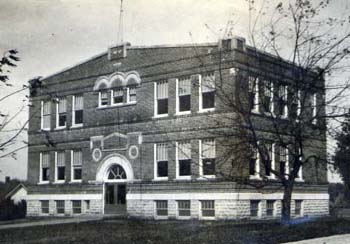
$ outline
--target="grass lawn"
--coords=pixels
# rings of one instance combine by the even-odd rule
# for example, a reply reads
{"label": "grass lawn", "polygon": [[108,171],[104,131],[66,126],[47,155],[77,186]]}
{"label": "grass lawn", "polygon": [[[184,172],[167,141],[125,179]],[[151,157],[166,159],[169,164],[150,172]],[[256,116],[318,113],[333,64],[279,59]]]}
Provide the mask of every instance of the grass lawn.
{"label": "grass lawn", "polygon": [[189,243],[193,244],[210,243],[220,244],[239,243],[276,243],[300,240],[337,234],[350,233],[350,220],[321,219],[321,220],[285,226],[275,222],[256,222],[252,223],[232,221],[203,222],[199,221],[157,221],[135,220],[111,220],[105,220],[75,224],[66,224],[45,226],[37,226],[22,228],[0,230],[0,243],[48,243],[52,244],[81,243],[92,243],[96,244],[111,243],[164,243],[168,244],[177,243]]}

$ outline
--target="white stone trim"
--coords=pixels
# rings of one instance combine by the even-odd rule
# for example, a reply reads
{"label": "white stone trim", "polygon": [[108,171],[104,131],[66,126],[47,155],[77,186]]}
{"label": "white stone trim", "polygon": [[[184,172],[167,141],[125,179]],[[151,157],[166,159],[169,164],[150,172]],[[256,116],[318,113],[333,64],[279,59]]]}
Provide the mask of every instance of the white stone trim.
{"label": "white stone trim", "polygon": [[[283,193],[273,193],[269,194],[255,193],[209,193],[165,193],[164,194],[160,193],[128,193],[126,196],[127,200],[187,200],[279,200],[283,199]],[[292,195],[292,199],[301,200],[329,200],[329,193],[296,193]]]}
{"label": "white stone trim", "polygon": [[103,194],[28,194],[27,196],[27,200],[103,200]]}
{"label": "white stone trim", "polygon": [[129,161],[123,156],[119,154],[115,153],[113,153],[106,157],[105,158],[100,165],[97,170],[96,179],[97,182],[108,182],[108,174],[107,176],[108,171],[112,165],[117,164],[115,165],[120,165],[125,171],[127,180],[115,180],[112,182],[121,182],[132,181],[134,178],[134,173],[131,165]]}

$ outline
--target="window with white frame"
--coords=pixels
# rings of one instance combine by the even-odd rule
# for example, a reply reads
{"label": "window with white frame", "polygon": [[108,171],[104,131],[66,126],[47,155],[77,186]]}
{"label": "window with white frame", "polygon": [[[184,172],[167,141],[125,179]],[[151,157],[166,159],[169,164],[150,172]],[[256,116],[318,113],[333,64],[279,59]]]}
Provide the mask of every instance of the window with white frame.
{"label": "window with white frame", "polygon": [[275,200],[267,200],[266,203],[266,216],[273,216],[275,215],[274,211],[275,213]]}
{"label": "window with white frame", "polygon": [[80,200],[72,200],[72,206],[73,214],[81,214],[82,212],[82,206],[81,202],[83,201]]}
{"label": "window with white frame", "polygon": [[295,200],[295,215],[297,216],[301,216],[303,215],[302,208],[303,201],[301,200]]}
{"label": "window with white frame", "polygon": [[200,110],[210,110],[215,108],[215,74],[214,72],[210,72],[202,75],[200,87]]}
{"label": "window with white frame", "polygon": [[168,113],[168,82],[166,81],[159,81],[161,82],[156,82],[155,85],[156,89],[155,90],[155,99],[156,97],[155,106],[155,116],[163,115],[167,115]]}
{"label": "window with white frame", "polygon": [[300,115],[301,108],[300,101],[300,91],[290,91],[294,93],[290,96],[292,97],[291,102],[289,114],[289,117],[293,120],[298,120],[298,118]]}
{"label": "window with white frame", "polygon": [[160,144],[155,144],[154,148],[155,150],[155,178],[158,179],[167,179],[168,177],[168,145],[165,143],[158,143]]}
{"label": "window with white frame", "polygon": [[116,105],[117,104],[123,104],[124,100],[124,92],[123,88],[114,88],[111,93],[112,95],[112,104]]}
{"label": "window with white frame", "polygon": [[189,217],[191,216],[190,201],[191,200],[179,200],[177,201],[178,211],[178,216],[181,217]]}
{"label": "window with white frame", "polygon": [[208,140],[200,140],[201,158],[200,171],[200,175],[208,177],[209,176],[215,176],[215,157],[216,159],[215,152],[215,141],[214,139],[210,139]]}
{"label": "window with white frame", "polygon": [[250,216],[255,217],[256,217],[260,216],[260,200],[250,200]]}
{"label": "window with white frame", "polygon": [[303,177],[302,172],[302,161],[303,157],[302,156],[302,152],[300,148],[298,150],[298,159],[299,169],[296,176],[296,180],[297,180],[301,181]]}
{"label": "window with white frame", "polygon": [[65,152],[63,151],[61,152],[55,152],[56,156],[56,162],[55,179],[57,181],[64,181],[65,179]]}
{"label": "window with white frame", "polygon": [[285,118],[287,118],[288,114],[288,87],[285,85],[281,85],[279,86],[278,95],[278,107],[277,111],[279,116]]}
{"label": "window with white frame", "polygon": [[190,112],[191,110],[191,81],[190,77],[182,77],[178,79],[177,80],[177,94],[176,107],[176,111],[177,113],[181,113]]}
{"label": "window with white frame", "polygon": [[56,109],[57,107],[56,120],[56,128],[65,128],[67,124],[67,105],[66,98],[60,98],[58,99],[57,100],[57,104]]}
{"label": "window with white frame", "polygon": [[258,78],[254,76],[249,76],[248,79],[248,91],[249,107],[252,112],[259,112],[259,93]]}
{"label": "window with white frame", "polygon": [[289,152],[287,147],[280,146],[279,149],[279,155],[280,161],[279,159],[280,173],[281,175],[285,175],[289,174]]}
{"label": "window with white frame", "polygon": [[99,107],[103,107],[108,106],[109,103],[108,98],[108,91],[106,90],[102,91],[100,91],[99,94]]}
{"label": "window with white frame", "polygon": [[50,154],[48,153],[42,153],[40,154],[41,160],[40,158],[41,162],[40,181],[43,182],[47,182],[49,181],[50,173]]}
{"label": "window with white frame", "polygon": [[260,156],[258,152],[257,148],[256,148],[252,145],[250,145],[250,150],[249,167],[249,171],[250,177],[252,177],[256,178],[260,177]]}
{"label": "window with white frame", "polygon": [[44,214],[49,214],[49,201],[47,200],[42,200],[40,201],[41,205],[41,213]]}
{"label": "window with white frame", "polygon": [[82,151],[80,150],[72,150],[71,153],[71,180],[74,181],[81,181],[82,179]]}
{"label": "window with white frame", "polygon": [[157,200],[159,201],[155,201],[156,207],[156,216],[159,217],[167,217],[168,215],[168,201],[166,200]]}
{"label": "window with white frame", "polygon": [[273,110],[273,82],[268,80],[265,80],[264,79],[262,89],[263,87],[262,102],[263,106],[262,107],[264,112],[267,113],[271,113],[275,112]]}
{"label": "window with white frame", "polygon": [[213,200],[202,200],[200,201],[201,205],[201,216],[204,217],[215,217],[215,201]]}
{"label": "window with white frame", "polygon": [[137,100],[136,86],[131,86],[127,87],[127,103],[135,103]]}
{"label": "window with white frame", "polygon": [[73,126],[82,125],[83,123],[83,106],[84,102],[83,95],[75,95],[77,96],[73,96],[72,109],[73,112],[72,117],[72,124]]}
{"label": "window with white frame", "polygon": [[41,129],[44,130],[50,130],[51,124],[51,102],[49,101],[42,101],[41,106],[42,106],[41,111],[42,111],[41,124]]}
{"label": "window with white frame", "polygon": [[58,200],[54,201],[56,202],[56,213],[59,214],[64,214],[65,212],[65,201],[63,200]]}
{"label": "window with white frame", "polygon": [[177,177],[181,178],[182,177],[190,177],[191,175],[191,145],[190,141],[187,141],[183,142],[178,142],[177,145]]}
{"label": "window with white frame", "polygon": [[267,152],[265,166],[265,176],[272,178],[274,177],[274,176],[271,171],[272,170],[274,170],[275,166],[275,144],[273,143],[266,143],[265,147],[266,147]]}
{"label": "window with white frame", "polygon": [[317,124],[317,94],[315,93],[314,92],[311,96],[311,110],[312,122],[313,124]]}

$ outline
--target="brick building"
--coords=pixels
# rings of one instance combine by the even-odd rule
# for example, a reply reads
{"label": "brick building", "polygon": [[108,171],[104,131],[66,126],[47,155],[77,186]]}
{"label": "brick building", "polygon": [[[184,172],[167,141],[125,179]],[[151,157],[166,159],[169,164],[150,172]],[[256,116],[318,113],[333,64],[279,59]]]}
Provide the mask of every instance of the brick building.
{"label": "brick building", "polygon": [[[237,182],[233,176],[257,181],[261,180],[259,160],[243,162],[243,169],[238,170],[232,160],[224,160],[223,137],[214,131],[233,128],[227,119],[232,113],[220,97],[219,82],[233,97],[249,89],[249,71],[255,65],[248,59],[257,51],[246,45],[243,38],[233,38],[215,43],[196,45],[162,46],[141,47],[125,44],[109,48],[108,51],[79,64],[41,80],[41,89],[31,89],[31,101],[29,133],[27,212],[29,216],[67,215],[82,214],[126,214],[131,217],[151,218],[208,219],[259,218],[280,216],[282,191],[274,189],[276,179],[271,179],[271,185],[259,190],[251,186]],[[302,169],[292,197],[292,215],[328,215],[327,170],[324,166],[316,168],[310,167]],[[321,131],[312,144],[317,146],[319,155],[326,156],[325,131]],[[288,71],[288,63],[278,60],[278,66]],[[278,80],[271,71],[269,79],[278,84]],[[277,59],[267,54],[260,52],[268,60]],[[313,99],[322,99],[323,89]],[[236,93],[241,82],[245,88]],[[288,110],[280,112],[285,114],[288,121]],[[275,156],[274,161],[283,160]],[[277,168],[282,164],[274,162]]]}

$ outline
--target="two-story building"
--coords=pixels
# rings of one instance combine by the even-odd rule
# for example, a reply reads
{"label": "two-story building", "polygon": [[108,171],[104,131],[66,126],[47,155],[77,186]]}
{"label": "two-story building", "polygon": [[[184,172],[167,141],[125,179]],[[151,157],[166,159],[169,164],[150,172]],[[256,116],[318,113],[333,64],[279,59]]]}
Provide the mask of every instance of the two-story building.
{"label": "two-story building", "polygon": [[[256,100],[260,98],[258,86],[251,85],[249,73],[254,65],[250,64],[249,57],[257,52],[254,48],[247,46],[241,37],[207,44],[141,47],[124,44],[110,48],[105,52],[79,64],[40,80],[41,88],[32,89],[29,128],[28,179],[27,216],[41,216],[124,214],[133,217],[162,219],[169,218],[229,219],[251,217],[280,217],[282,193],[280,188],[267,187],[260,189],[234,180],[239,178],[259,180],[259,175],[263,170],[257,158],[236,164],[234,157],[225,157],[223,130],[235,130],[228,119],[234,115],[220,95],[219,87],[233,96],[246,91]],[[300,170],[300,181],[296,184],[292,199],[292,216],[311,215],[328,215],[327,167],[306,167]],[[317,145],[319,155],[326,155],[325,130],[310,144]],[[288,167],[288,155],[274,158],[274,165],[285,171]],[[284,108],[282,100],[280,111],[288,119],[287,94]],[[269,80],[278,83],[272,70]],[[315,95],[312,101],[323,98],[321,94]],[[271,179],[272,185],[278,185],[277,179]],[[261,51],[260,55],[275,59]],[[288,93],[282,85],[281,92]],[[246,89],[237,90],[242,84]]]}

